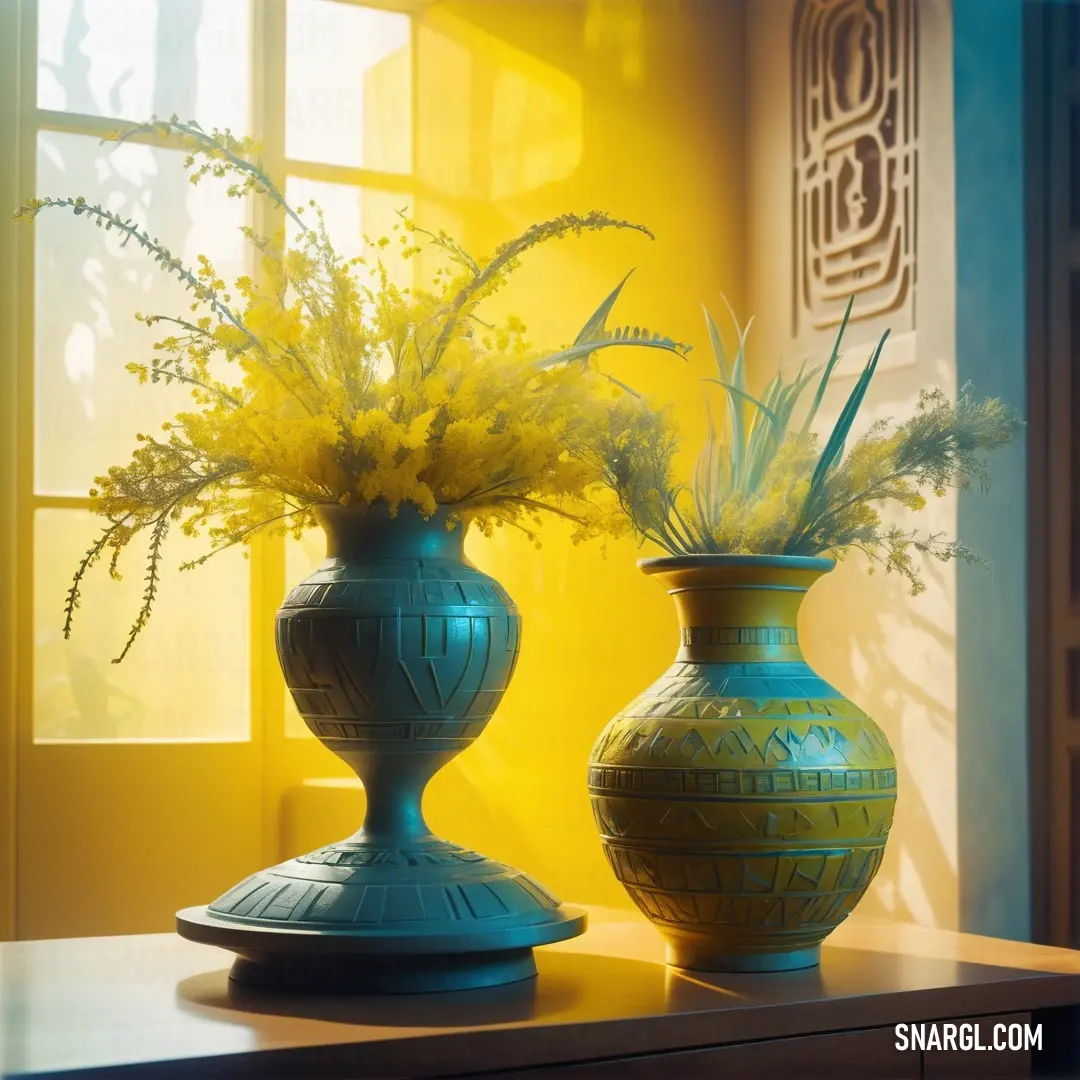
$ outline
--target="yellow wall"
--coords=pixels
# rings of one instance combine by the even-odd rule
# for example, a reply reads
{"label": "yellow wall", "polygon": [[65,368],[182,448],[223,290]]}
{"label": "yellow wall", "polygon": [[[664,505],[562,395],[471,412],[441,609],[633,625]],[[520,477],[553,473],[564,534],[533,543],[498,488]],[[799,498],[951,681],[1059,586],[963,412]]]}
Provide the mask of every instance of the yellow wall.
{"label": "yellow wall", "polygon": [[[479,253],[537,221],[568,211],[598,208],[651,226],[656,242],[634,234],[594,234],[533,251],[493,309],[519,313],[537,343],[553,346],[571,341],[592,310],[628,269],[636,267],[615,315],[696,345],[690,364],[667,355],[606,354],[607,368],[645,390],[676,399],[692,437],[701,431],[700,383],[708,362],[700,304],[724,290],[741,306],[745,252],[742,217],[742,4],[725,0],[562,3],[521,0],[464,0],[434,5],[418,34],[418,166],[427,195],[416,206],[421,223],[436,216]],[[574,549],[561,528],[545,527],[541,552],[509,531],[490,540],[471,537],[467,548],[476,563],[504,584],[524,614],[523,650],[512,687],[484,737],[432,782],[426,804],[430,823],[440,834],[523,868],[564,898],[595,903],[629,904],[602,857],[585,790],[585,769],[591,745],[608,719],[666,668],[676,649],[676,625],[668,597],[635,569],[640,552],[632,542]]]}

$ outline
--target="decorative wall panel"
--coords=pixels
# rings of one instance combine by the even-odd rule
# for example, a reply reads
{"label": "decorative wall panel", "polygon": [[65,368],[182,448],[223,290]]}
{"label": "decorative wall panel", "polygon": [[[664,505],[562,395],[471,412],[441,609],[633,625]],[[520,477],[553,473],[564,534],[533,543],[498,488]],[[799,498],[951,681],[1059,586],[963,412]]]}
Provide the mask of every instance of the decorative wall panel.
{"label": "decorative wall panel", "polygon": [[915,0],[797,0],[792,28],[794,215],[794,336],[839,325],[849,298],[854,296],[852,321],[903,312],[904,329],[914,329],[917,162],[917,49]]}

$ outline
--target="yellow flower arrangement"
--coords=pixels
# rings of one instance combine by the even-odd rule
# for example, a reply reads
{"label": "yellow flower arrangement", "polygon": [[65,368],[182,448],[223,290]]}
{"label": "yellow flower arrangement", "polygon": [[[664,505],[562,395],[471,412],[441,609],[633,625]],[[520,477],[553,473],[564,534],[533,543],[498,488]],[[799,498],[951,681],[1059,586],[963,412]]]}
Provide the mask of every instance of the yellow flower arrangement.
{"label": "yellow flower arrangement", "polygon": [[381,259],[344,259],[335,251],[318,208],[292,209],[258,163],[258,149],[251,141],[172,118],[114,136],[121,141],[136,131],[181,143],[192,183],[209,174],[235,177],[230,196],[262,195],[281,208],[300,236],[293,246],[243,230],[258,252],[259,272],[228,287],[205,257],[189,268],[131,221],[79,198],[40,198],[20,208],[16,218],[32,218],[47,208],[65,208],[137,243],[191,292],[190,311],[183,316],[136,316],[148,326],[166,328],[152,362],[128,365],[139,381],[187,384],[197,408],[177,415],[160,435],[141,434],[131,460],[96,479],[92,506],[108,523],[79,565],[67,600],[65,634],[69,634],[84,574],[107,552],[114,577],[121,552],[138,533],[149,531],[150,553],[143,603],[118,662],[147,622],[157,590],[162,543],[174,523],[189,535],[209,534],[209,551],[189,567],[264,530],[301,532],[314,524],[319,504],[386,503],[392,515],[406,502],[428,517],[441,507],[486,533],[504,522],[529,532],[538,512],[548,511],[573,520],[575,540],[622,529],[624,520],[604,494],[595,447],[603,430],[633,430],[654,441],[671,428],[670,420],[591,362],[597,350],[618,345],[656,348],[683,356],[689,347],[636,327],[608,331],[606,322],[626,279],[603,302],[570,347],[546,356],[531,350],[519,320],[491,327],[477,318],[477,306],[506,282],[524,253],[541,242],[600,229],[648,229],[598,212],[570,214],[535,226],[480,261],[444,233],[430,234],[404,218],[396,227],[406,259],[433,243],[449,263],[427,291],[393,285]]}
{"label": "yellow flower arrangement", "polygon": [[[850,301],[825,370],[803,368],[790,383],[778,372],[758,399],[748,392],[745,363],[746,330],[733,317],[739,344],[730,362],[718,326],[706,310],[706,322],[720,377],[706,380],[724,389],[726,412],[723,432],[708,411],[708,435],[699,455],[691,484],[679,483],[673,476],[674,433],[642,422],[648,430],[611,429],[599,451],[601,472],[639,536],[675,555],[701,554],[826,555],[841,559],[852,548],[869,556],[871,573],[876,563],[908,580],[913,595],[925,588],[915,557],[919,552],[941,560],[983,561],[975,551],[938,533],[926,535],[882,522],[880,508],[889,502],[917,512],[926,505],[926,491],[942,497],[949,487],[966,487],[975,479],[984,490],[989,484],[985,453],[1009,444],[1024,425],[1012,410],[995,398],[976,401],[966,386],[954,404],[938,389],[921,392],[914,415],[904,423],[877,422],[844,455],[849,433],[879,361],[888,331],[871,355],[823,447],[811,429],[837,362],[852,305]],[[820,372],[816,393],[800,428],[791,429],[793,414],[807,388]]]}

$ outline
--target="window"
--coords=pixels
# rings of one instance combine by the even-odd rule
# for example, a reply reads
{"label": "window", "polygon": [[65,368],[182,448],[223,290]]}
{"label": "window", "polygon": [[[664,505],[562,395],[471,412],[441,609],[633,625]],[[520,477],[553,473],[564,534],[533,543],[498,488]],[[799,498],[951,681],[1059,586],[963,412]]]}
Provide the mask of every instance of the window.
{"label": "window", "polygon": [[[154,429],[189,400],[179,388],[139,385],[124,366],[150,354],[154,333],[134,320],[134,312],[182,314],[185,293],[140,252],[58,211],[38,217],[33,244],[25,244],[18,308],[31,327],[20,346],[20,385],[29,388],[20,408],[18,535],[32,540],[32,575],[20,587],[21,633],[33,635],[19,652],[33,661],[34,740],[244,740],[250,737],[251,701],[272,702],[281,690],[275,666],[250,662],[266,637],[264,622],[290,582],[304,577],[322,558],[320,536],[287,543],[264,538],[247,561],[239,551],[226,551],[189,575],[169,572],[193,552],[195,541],[171,534],[169,560],[152,620],[125,665],[113,666],[141,597],[144,570],[136,544],[124,555],[122,583],[112,582],[102,564],[92,568],[70,640],[62,639],[63,605],[73,569],[98,532],[86,494],[97,474],[129,457],[137,432]],[[413,33],[409,15],[344,0],[40,0],[24,4],[36,26],[37,62],[24,72],[25,113],[19,134],[23,196],[79,194],[136,218],[186,260],[205,252],[227,279],[248,271],[250,254],[238,229],[255,209],[225,197],[223,184],[188,185],[178,149],[133,140],[118,146],[100,139],[126,122],[171,115],[254,135],[264,145],[265,163],[295,205],[313,199],[323,207],[332,236],[346,254],[359,252],[363,235],[381,236],[414,200]],[[288,734],[307,734],[289,702],[284,719]],[[265,711],[271,722],[282,717],[275,705]],[[199,685],[198,707],[186,690]]]}

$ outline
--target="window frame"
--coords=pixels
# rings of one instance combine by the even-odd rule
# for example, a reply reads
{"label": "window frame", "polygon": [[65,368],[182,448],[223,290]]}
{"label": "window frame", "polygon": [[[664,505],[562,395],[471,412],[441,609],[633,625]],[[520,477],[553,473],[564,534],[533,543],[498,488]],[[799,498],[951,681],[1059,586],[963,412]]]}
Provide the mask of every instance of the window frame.
{"label": "window frame", "polygon": [[[18,346],[17,301],[18,250],[16,230],[5,221],[0,228],[0,941],[15,938],[16,808],[17,803],[16,770],[17,727],[16,672],[17,605],[13,585],[19,578],[17,531],[16,421],[18,416],[17,351]],[[18,184],[17,132],[18,128],[21,12],[19,3],[0,4],[0,155],[12,166],[0,171],[0,203],[17,206]]]}
{"label": "window frame", "polygon": [[[40,509],[89,510],[90,496],[43,495],[35,490],[34,228],[9,226],[0,227],[0,941],[15,937],[15,916],[17,761],[21,744],[33,744],[34,703],[33,576],[35,512]],[[325,0],[398,13],[410,17],[411,162],[408,174],[285,158],[286,28],[287,0],[250,0],[250,134],[263,145],[264,167],[283,191],[289,176],[417,197],[417,37],[415,16],[429,0]],[[38,0],[15,0],[0,6],[0,158],[13,164],[0,174],[0,202],[13,208],[36,194],[36,141],[41,130],[101,138],[127,121],[38,108],[37,95],[38,51]],[[250,684],[248,734],[243,743],[268,735],[266,754],[285,739],[285,699],[273,642],[273,616],[285,591],[285,537],[256,536],[251,544],[249,630]],[[284,214],[263,200],[252,199],[253,226],[265,234],[284,224]],[[98,744],[103,751],[118,744],[157,740],[63,740]],[[169,147],[170,142],[137,136],[133,140]]]}

